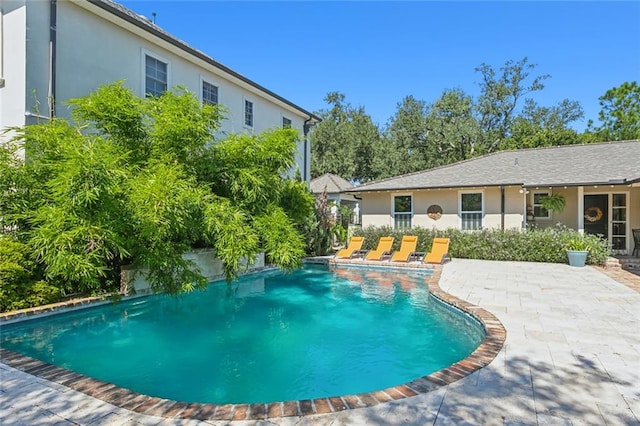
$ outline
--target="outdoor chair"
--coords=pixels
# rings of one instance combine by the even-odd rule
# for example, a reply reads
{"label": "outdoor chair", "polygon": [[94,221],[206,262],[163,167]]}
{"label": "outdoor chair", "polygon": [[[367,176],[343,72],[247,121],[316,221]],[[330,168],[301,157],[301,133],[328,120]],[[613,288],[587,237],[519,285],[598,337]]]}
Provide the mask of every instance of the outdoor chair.
{"label": "outdoor chair", "polygon": [[640,258],[640,229],[634,229],[632,230],[634,242],[634,248],[632,254],[632,256],[639,256]]}
{"label": "outdoor chair", "polygon": [[346,259],[352,258],[354,254],[360,251],[362,247],[364,241],[364,237],[359,237],[355,236],[351,238],[347,247],[338,251],[335,256],[335,258]]}
{"label": "outdoor chair", "polygon": [[415,256],[415,252],[417,247],[417,236],[403,236],[400,248],[394,252],[391,258],[391,261],[407,262],[411,256]]}
{"label": "outdoor chair", "polygon": [[431,249],[424,257],[423,260],[424,263],[442,264],[446,261],[450,261],[451,257],[448,252],[450,242],[450,238],[434,238]]}
{"label": "outdoor chair", "polygon": [[377,248],[368,252],[365,257],[366,260],[381,260],[384,255],[391,253],[392,246],[394,241],[394,237],[381,237],[378,243]]}

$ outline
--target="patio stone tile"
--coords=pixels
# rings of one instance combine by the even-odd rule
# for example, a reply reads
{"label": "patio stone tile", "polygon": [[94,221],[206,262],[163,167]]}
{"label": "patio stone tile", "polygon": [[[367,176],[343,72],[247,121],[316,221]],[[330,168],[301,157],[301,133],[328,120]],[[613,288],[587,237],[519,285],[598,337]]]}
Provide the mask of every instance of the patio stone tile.
{"label": "patio stone tile", "polygon": [[632,411],[628,407],[598,403],[597,405],[603,418],[607,425],[618,425],[623,426],[634,424],[640,424],[640,419],[636,418]]}
{"label": "patio stone tile", "polygon": [[[315,400],[307,405],[319,411],[334,411],[323,415],[315,414],[299,417],[310,410],[296,401],[265,406],[266,420],[236,420],[234,426],[277,424],[285,426],[302,425],[355,425],[364,424],[419,425],[429,424],[444,425],[478,424],[489,425],[554,425],[637,424],[640,417],[640,392],[636,389],[640,379],[640,293],[619,283],[594,268],[573,268],[563,265],[517,262],[488,262],[456,259],[443,268],[440,283],[441,289],[463,299],[455,304],[466,306],[474,303],[493,312],[506,329],[506,342],[496,357],[483,362],[481,358],[472,358],[481,364],[461,363],[436,376],[448,382],[481,365],[488,365],[459,380],[438,388],[436,383],[422,379],[415,383],[374,392],[365,396]],[[118,408],[65,387],[27,374],[0,363],[0,416],[11,415],[12,424],[73,424],[59,415],[64,415],[84,424],[167,425],[189,426],[198,424],[198,420],[149,416]],[[232,417],[239,419],[251,419],[255,406],[216,406],[208,425],[227,425]],[[71,380],[78,387],[117,401],[129,399],[121,392],[97,381],[77,381],[73,373],[64,373],[62,380]],[[188,417],[189,407],[162,400],[142,397],[131,404],[148,409]],[[2,350],[7,360],[13,359],[22,368],[32,368],[45,374],[54,370]],[[291,417],[272,417],[272,405]],[[412,393],[429,391],[433,383],[437,390],[411,397]],[[371,407],[348,410],[348,406],[355,407],[376,402]],[[491,330],[497,320],[486,323]],[[261,418],[263,413],[259,410],[254,413]]]}
{"label": "patio stone tile", "polygon": [[575,424],[571,420],[553,415],[542,413],[537,414],[537,424],[540,426],[572,426]]}

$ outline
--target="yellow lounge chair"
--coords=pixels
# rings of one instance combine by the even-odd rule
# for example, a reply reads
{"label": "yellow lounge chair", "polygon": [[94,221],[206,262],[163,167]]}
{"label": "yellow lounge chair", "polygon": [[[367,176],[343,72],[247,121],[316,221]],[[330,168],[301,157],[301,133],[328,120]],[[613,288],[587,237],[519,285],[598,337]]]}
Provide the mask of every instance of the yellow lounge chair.
{"label": "yellow lounge chair", "polygon": [[448,252],[450,242],[450,238],[434,238],[432,245],[431,251],[426,254],[423,259],[423,263],[430,263],[441,264],[448,260],[452,260]]}
{"label": "yellow lounge chair", "polygon": [[370,250],[365,257],[366,260],[381,260],[385,254],[390,254],[394,240],[394,237],[380,237],[377,248],[374,250]]}
{"label": "yellow lounge chair", "polygon": [[336,258],[347,259],[353,257],[354,253],[361,250],[364,241],[364,237],[357,237],[355,236],[351,238],[347,247],[338,251],[335,256]]}
{"label": "yellow lounge chair", "polygon": [[396,261],[407,262],[412,255],[414,255],[417,247],[417,236],[403,236],[399,250],[395,251],[391,257],[391,261]]}

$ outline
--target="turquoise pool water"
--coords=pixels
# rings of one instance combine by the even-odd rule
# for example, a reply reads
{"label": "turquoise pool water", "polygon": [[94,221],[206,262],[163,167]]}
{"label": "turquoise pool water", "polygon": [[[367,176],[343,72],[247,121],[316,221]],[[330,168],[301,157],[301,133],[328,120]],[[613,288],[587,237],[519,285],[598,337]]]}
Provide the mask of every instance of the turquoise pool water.
{"label": "turquoise pool water", "polygon": [[2,347],[145,394],[186,402],[251,403],[307,399],[372,391],[404,383],[447,366],[467,356],[478,346],[484,335],[481,326],[474,320],[447,307],[429,295],[424,279],[419,273],[350,268],[337,268],[334,272],[323,266],[311,265],[290,274],[272,272],[244,277],[232,284],[213,283],[206,290],[177,297],[157,295],[2,326],[0,331]]}

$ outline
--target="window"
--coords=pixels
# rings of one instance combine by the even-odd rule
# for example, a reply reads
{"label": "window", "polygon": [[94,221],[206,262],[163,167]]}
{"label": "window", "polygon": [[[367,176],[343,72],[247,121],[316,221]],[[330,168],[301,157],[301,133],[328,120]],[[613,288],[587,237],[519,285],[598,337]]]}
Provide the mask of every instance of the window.
{"label": "window", "polygon": [[393,207],[394,229],[411,229],[412,209],[412,195],[398,195],[393,197]]}
{"label": "window", "polygon": [[292,123],[291,119],[284,117],[282,119],[282,127],[285,128],[290,128],[292,127]]}
{"label": "window", "polygon": [[483,208],[483,196],[482,192],[460,193],[460,207],[461,229],[464,230],[478,230],[482,228]]}
{"label": "window", "polygon": [[620,253],[623,251],[627,250],[627,218],[628,214],[627,205],[627,195],[624,193],[615,193],[611,195],[612,199],[612,204],[611,211],[612,215],[611,220],[611,241],[613,253]]}
{"label": "window", "polygon": [[145,96],[154,96],[159,97],[167,90],[168,84],[168,64],[148,55],[145,55]]}
{"label": "window", "polygon": [[532,192],[532,200],[533,214],[534,218],[543,219],[550,219],[550,212],[541,205],[541,200],[545,197],[552,194],[548,191],[541,192]]}
{"label": "window", "polygon": [[245,118],[244,120],[245,126],[252,127],[253,127],[253,102],[246,100],[245,99],[245,103],[244,114]]}
{"label": "window", "polygon": [[202,100],[204,104],[214,105],[218,105],[218,87],[205,81],[202,81]]}

